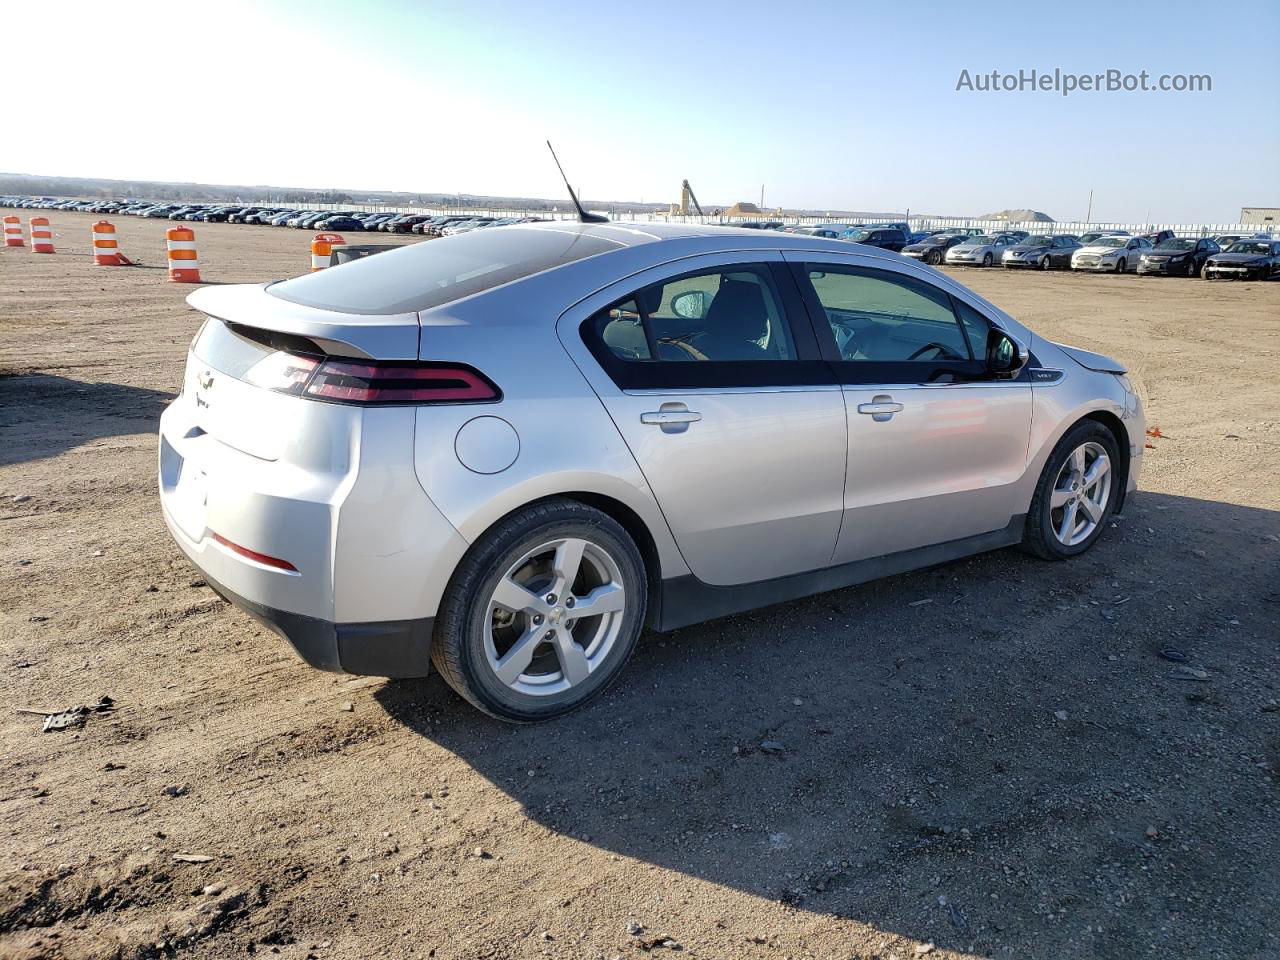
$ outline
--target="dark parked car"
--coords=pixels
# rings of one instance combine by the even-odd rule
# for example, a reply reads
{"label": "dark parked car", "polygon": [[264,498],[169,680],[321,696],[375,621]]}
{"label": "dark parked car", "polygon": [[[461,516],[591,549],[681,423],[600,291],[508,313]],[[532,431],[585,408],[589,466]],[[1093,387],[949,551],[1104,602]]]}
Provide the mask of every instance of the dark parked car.
{"label": "dark parked car", "polygon": [[1175,232],[1167,229],[1158,231],[1141,234],[1139,235],[1152,243],[1153,247],[1157,247],[1168,240],[1175,239]]}
{"label": "dark parked car", "polygon": [[326,231],[338,231],[359,232],[365,229],[364,224],[354,216],[344,215],[335,215],[314,221],[310,226],[315,229]]}
{"label": "dark parked car", "polygon": [[1280,241],[1265,239],[1246,239],[1235,242],[1224,252],[1212,255],[1206,260],[1202,274],[1205,279],[1223,279],[1264,280],[1280,276]]}
{"label": "dark parked car", "polygon": [[1209,257],[1222,251],[1213,240],[1206,238],[1195,239],[1174,237],[1157,244],[1153,249],[1142,253],[1137,270],[1138,274],[1172,275],[1194,277],[1198,275]]}
{"label": "dark parked car", "polygon": [[901,252],[907,245],[907,235],[901,228],[893,227],[863,228],[855,231],[852,236],[846,236],[842,238],[852,242],[897,252]]}
{"label": "dark parked car", "polygon": [[230,216],[239,212],[245,208],[232,205],[209,211],[205,216],[205,222],[227,222]]}
{"label": "dark parked car", "polygon": [[935,266],[942,263],[947,250],[951,247],[971,239],[967,233],[941,233],[931,235],[918,242],[910,244],[900,251],[905,255]]}
{"label": "dark parked car", "polygon": [[1021,240],[1013,246],[1006,249],[1002,256],[1002,263],[1007,268],[1070,269],[1072,254],[1082,245],[1074,235],[1035,235]]}

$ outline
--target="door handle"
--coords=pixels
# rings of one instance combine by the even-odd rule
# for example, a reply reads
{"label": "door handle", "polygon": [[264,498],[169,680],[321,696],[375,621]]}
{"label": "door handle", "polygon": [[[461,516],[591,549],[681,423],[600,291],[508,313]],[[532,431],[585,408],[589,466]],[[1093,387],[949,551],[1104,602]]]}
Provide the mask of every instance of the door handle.
{"label": "door handle", "polygon": [[669,402],[661,404],[658,411],[645,412],[641,414],[640,419],[643,424],[658,425],[664,433],[681,433],[688,430],[688,424],[702,420],[702,413],[688,410],[687,406],[681,402]]}
{"label": "door handle", "polygon": [[871,402],[862,403],[857,406],[858,413],[872,416],[875,421],[882,422],[890,420],[894,414],[900,412],[904,409],[903,404],[893,401],[892,397],[887,395],[876,395]]}
{"label": "door handle", "polygon": [[858,405],[857,409],[860,414],[875,415],[893,414],[904,410],[902,403],[892,402],[871,402]]}
{"label": "door handle", "polygon": [[685,410],[681,411],[669,410],[641,413],[641,422],[645,424],[665,425],[686,424],[700,421],[702,417],[701,413]]}

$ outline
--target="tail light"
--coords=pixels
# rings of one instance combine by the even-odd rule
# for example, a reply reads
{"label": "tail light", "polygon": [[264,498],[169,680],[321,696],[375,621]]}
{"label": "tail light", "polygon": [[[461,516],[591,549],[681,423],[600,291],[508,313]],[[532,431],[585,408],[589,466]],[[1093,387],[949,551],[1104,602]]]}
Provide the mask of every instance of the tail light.
{"label": "tail light", "polygon": [[487,377],[468,366],[457,364],[399,362],[375,362],[298,354],[285,351],[275,351],[262,358],[247,371],[243,378],[248,383],[277,392],[332,402],[360,405],[405,405],[478,403],[498,401],[501,397],[500,391]]}
{"label": "tail light", "polygon": [[499,392],[493,384],[476,371],[457,365],[389,364],[373,364],[329,359],[320,364],[305,388],[305,395],[320,399],[359,404],[412,404],[489,402],[499,399]]}

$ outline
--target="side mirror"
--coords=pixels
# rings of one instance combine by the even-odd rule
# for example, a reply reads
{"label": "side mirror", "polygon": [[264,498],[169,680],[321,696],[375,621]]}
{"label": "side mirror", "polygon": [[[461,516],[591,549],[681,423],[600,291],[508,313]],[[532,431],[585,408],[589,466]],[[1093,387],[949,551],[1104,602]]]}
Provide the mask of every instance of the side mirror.
{"label": "side mirror", "polygon": [[712,299],[706,291],[698,290],[694,290],[680,293],[671,300],[671,309],[678,316],[684,319],[696,320],[704,317]]}
{"label": "side mirror", "polygon": [[1029,359],[1026,350],[1002,330],[992,328],[988,335],[986,349],[986,365],[989,373],[1001,379],[1014,379]]}

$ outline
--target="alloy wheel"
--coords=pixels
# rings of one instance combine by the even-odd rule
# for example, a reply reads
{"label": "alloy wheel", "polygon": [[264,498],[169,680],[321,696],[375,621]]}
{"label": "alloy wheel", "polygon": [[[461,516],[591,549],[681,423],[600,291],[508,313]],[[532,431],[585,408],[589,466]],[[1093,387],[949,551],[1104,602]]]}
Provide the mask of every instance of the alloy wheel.
{"label": "alloy wheel", "polygon": [[1065,546],[1076,546],[1091,536],[1105,517],[1110,498],[1112,485],[1112,464],[1105,448],[1097,442],[1089,441],[1076,448],[1067,459],[1059,472],[1050,501],[1050,524],[1058,541]]}
{"label": "alloy wheel", "polygon": [[620,636],[627,597],[618,563],[600,545],[581,538],[561,538],[533,548],[512,564],[494,589],[486,613],[484,644],[489,667],[502,684],[520,693],[537,696],[561,693],[579,684],[606,661]]}

